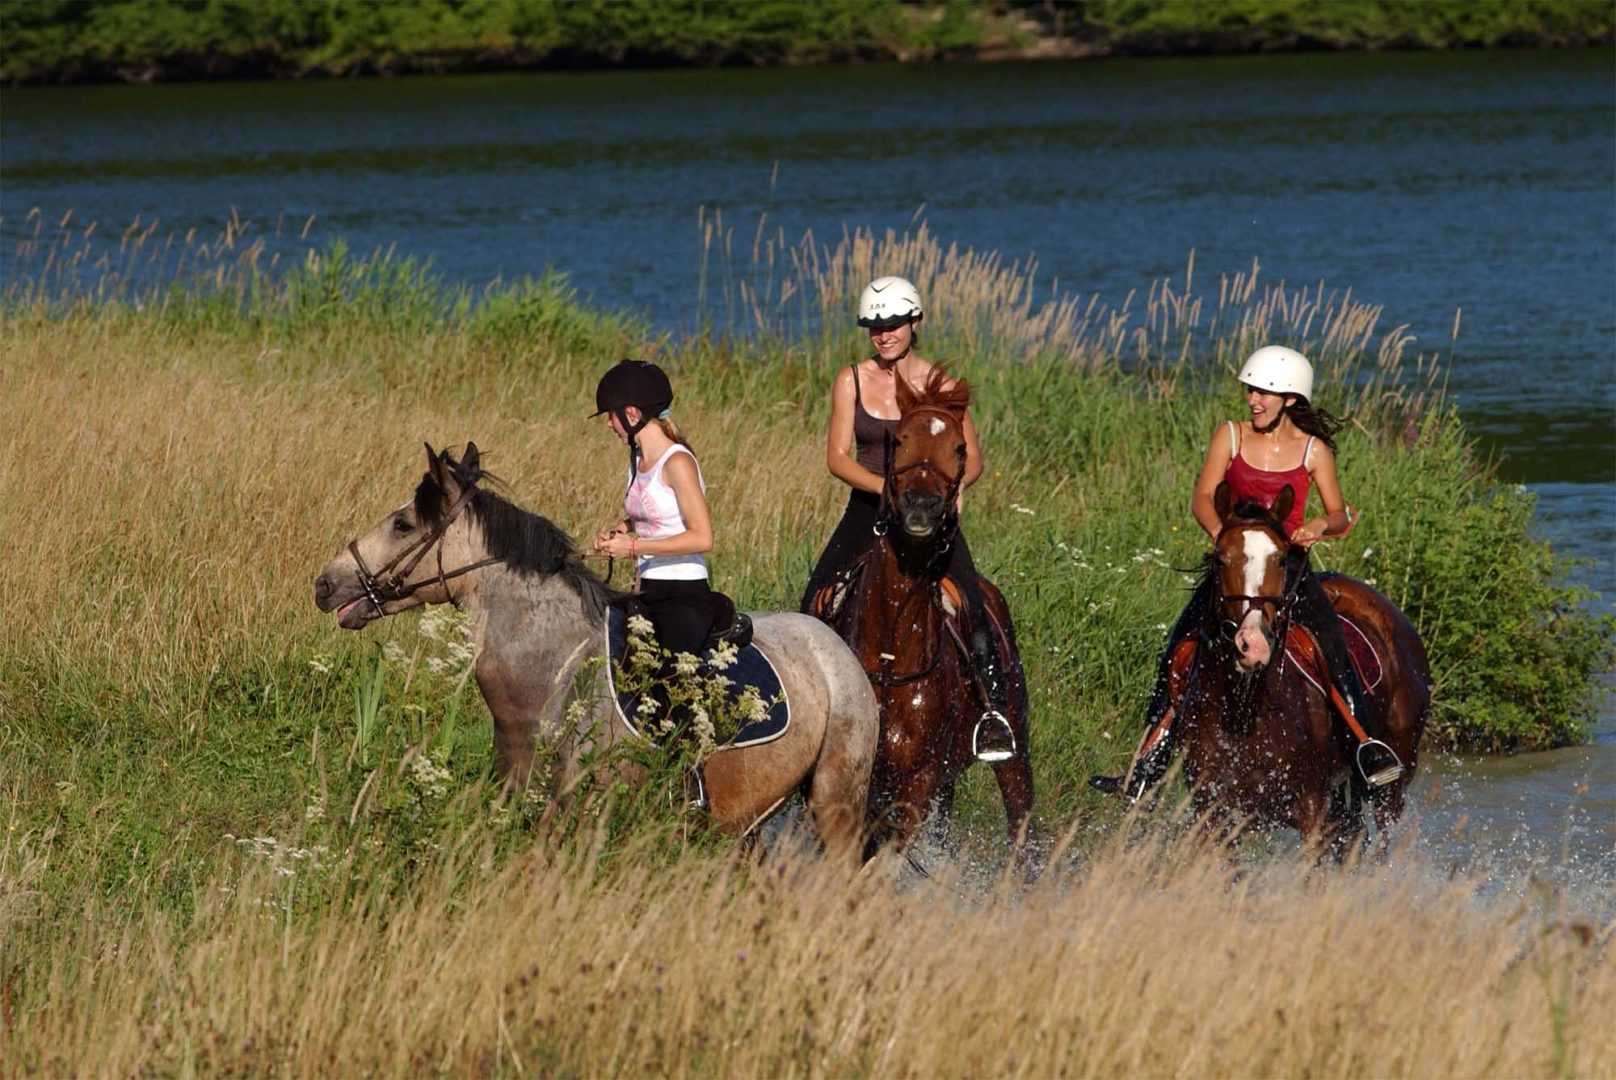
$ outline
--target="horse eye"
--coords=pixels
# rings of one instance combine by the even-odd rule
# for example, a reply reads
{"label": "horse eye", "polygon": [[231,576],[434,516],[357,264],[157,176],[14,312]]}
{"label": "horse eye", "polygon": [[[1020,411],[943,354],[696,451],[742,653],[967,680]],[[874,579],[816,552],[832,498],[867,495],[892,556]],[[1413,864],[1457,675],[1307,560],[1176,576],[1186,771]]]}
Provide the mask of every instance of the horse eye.
{"label": "horse eye", "polygon": [[394,518],[393,526],[395,533],[403,534],[412,531],[413,526],[404,515],[399,515]]}

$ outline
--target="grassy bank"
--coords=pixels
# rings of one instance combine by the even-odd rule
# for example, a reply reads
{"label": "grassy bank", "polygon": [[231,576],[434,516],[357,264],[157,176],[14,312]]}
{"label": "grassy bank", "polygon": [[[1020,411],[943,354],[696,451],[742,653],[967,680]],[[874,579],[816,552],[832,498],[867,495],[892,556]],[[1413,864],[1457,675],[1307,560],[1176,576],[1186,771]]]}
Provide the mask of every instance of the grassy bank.
{"label": "grassy bank", "polygon": [[1089,0],[1071,4],[1040,0],[774,0],[622,0],[588,3],[463,4],[452,0],[377,1],[223,0],[182,4],[158,0],[112,0],[91,5],[64,0],[12,0],[0,9],[7,47],[0,63],[0,80],[11,83],[345,75],[573,67],[806,64],[854,60],[992,59],[1340,49],[1445,48],[1589,44],[1610,41],[1616,18],[1603,0],[1241,0],[1217,4],[1170,0]]}
{"label": "grassy bank", "polygon": [[[447,288],[412,262],[322,250],[289,272],[268,273],[250,225],[190,246],[137,230],[100,249],[81,223],[39,233],[40,289],[10,294],[0,338],[0,536],[0,836],[0,1058],[34,1071],[538,1071],[1050,1073],[1063,1061],[1073,1072],[1600,1073],[1610,1065],[1608,929],[1567,922],[1560,906],[1494,912],[1457,883],[1423,886],[1410,868],[1319,884],[1287,869],[1233,884],[1217,862],[1110,847],[1117,808],[1082,790],[1083,776],[1121,764],[1137,730],[1153,660],[1203,546],[1183,507],[1207,433],[1240,408],[1229,370],[1257,341],[1290,340],[1318,358],[1326,406],[1355,416],[1342,444],[1343,484],[1366,519],[1319,561],[1372,579],[1420,624],[1438,673],[1431,745],[1536,746],[1576,740],[1591,706],[1588,680],[1608,662],[1610,628],[1583,615],[1549,551],[1526,534],[1531,502],[1474,461],[1434,365],[1369,308],[1327,292],[1263,285],[1258,270],[1210,285],[1163,281],[1123,307],[1042,301],[1026,269],[915,236],[853,236],[831,249],[762,236],[752,259],[710,218],[706,336],[674,343],[626,316],[583,309],[555,277],[481,293]],[[1082,866],[1021,897],[892,890],[880,876],[853,887],[786,859],[759,876],[672,834],[573,823],[560,841],[541,804],[498,805],[489,789],[489,721],[438,625],[411,615],[347,635],[313,610],[310,579],[348,538],[407,497],[419,473],[420,444],[477,441],[514,499],[582,535],[616,515],[621,455],[589,412],[594,377],[620,355],[655,356],[674,374],[678,416],[701,454],[719,529],[716,578],[747,607],[790,607],[843,497],[821,465],[826,385],[860,346],[844,312],[876,267],[910,273],[934,302],[925,344],[975,382],[989,471],[965,507],[976,560],[1010,598],[1028,667],[1043,825],[1081,836]],[[967,826],[997,829],[978,775],[961,809]],[[947,1040],[963,1018],[1016,1039]],[[186,287],[142,284],[154,259]],[[1371,956],[1383,948],[1400,958],[1390,976]]]}

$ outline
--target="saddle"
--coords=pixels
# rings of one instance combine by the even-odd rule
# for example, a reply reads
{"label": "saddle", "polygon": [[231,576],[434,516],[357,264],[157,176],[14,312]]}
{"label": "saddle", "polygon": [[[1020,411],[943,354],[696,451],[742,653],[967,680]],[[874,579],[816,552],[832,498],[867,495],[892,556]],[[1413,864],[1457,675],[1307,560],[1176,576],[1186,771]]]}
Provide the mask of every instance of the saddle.
{"label": "saddle", "polygon": [[[723,675],[726,684],[724,696],[732,706],[745,700],[749,692],[765,705],[761,714],[745,724],[725,748],[751,747],[778,739],[790,727],[791,707],[781,677],[768,657],[752,642],[753,628],[750,616],[736,610],[732,599],[715,593],[713,628],[699,655],[701,676]],[[639,712],[640,694],[619,685],[617,665],[627,660],[631,640],[627,625],[630,616],[644,612],[636,597],[630,596],[607,606],[603,646],[607,658],[606,675],[611,694],[623,723],[638,736],[644,738]],[[722,643],[732,643],[737,653],[728,667],[718,667],[712,653]]]}

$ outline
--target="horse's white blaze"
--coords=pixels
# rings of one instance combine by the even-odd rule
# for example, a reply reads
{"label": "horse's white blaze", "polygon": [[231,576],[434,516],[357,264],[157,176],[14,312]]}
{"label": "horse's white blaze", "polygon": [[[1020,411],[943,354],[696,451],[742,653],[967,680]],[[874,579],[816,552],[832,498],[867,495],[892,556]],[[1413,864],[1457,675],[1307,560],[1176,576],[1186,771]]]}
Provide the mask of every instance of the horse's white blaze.
{"label": "horse's white blaze", "polygon": [[936,436],[941,434],[946,429],[946,423],[940,418],[934,417],[930,420],[929,429],[931,435]]}
{"label": "horse's white blaze", "polygon": [[1278,547],[1273,538],[1266,530],[1253,529],[1247,531],[1243,537],[1243,549],[1245,557],[1245,568],[1244,591],[1247,596],[1255,596],[1260,594],[1261,586],[1270,560],[1278,557]]}
{"label": "horse's white blaze", "polygon": [[[1259,596],[1271,560],[1279,558],[1279,548],[1273,537],[1265,530],[1249,530],[1243,536],[1244,573],[1243,590],[1246,596]],[[1267,663],[1267,643],[1261,632],[1262,607],[1248,600],[1251,605],[1242,618],[1236,641],[1241,647],[1238,665],[1246,670]]]}

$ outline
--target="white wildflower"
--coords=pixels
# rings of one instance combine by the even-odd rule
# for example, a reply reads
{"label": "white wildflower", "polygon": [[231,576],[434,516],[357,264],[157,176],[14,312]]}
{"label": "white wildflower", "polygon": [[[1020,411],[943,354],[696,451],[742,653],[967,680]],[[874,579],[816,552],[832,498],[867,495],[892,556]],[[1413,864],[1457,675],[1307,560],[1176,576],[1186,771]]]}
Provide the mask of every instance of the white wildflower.
{"label": "white wildflower", "polygon": [[425,755],[417,755],[411,761],[409,767],[411,778],[422,793],[432,798],[444,798],[448,793],[452,773],[445,767],[440,766]]}
{"label": "white wildflower", "polygon": [[659,707],[659,703],[653,695],[647,693],[642,695],[635,709],[636,714],[642,717],[648,717],[655,713]]}
{"label": "white wildflower", "polygon": [[1010,507],[1015,512],[1031,516],[1037,514],[1034,509],[1022,506],[1013,502]]}
{"label": "white wildflower", "polygon": [[649,636],[654,633],[654,628],[650,620],[640,614],[635,614],[628,617],[626,625],[629,636],[636,638]]}
{"label": "white wildflower", "polygon": [[1374,550],[1372,547],[1366,547],[1362,554],[1362,559],[1367,561],[1373,556]]}
{"label": "white wildflower", "polygon": [[706,709],[698,706],[692,710],[691,725],[696,736],[701,752],[705,753],[710,751],[716,747],[716,734],[713,723]]}
{"label": "white wildflower", "polygon": [[738,650],[732,641],[726,640],[720,642],[709,658],[709,665],[716,670],[726,670],[738,661]]}
{"label": "white wildflower", "polygon": [[305,821],[311,823],[324,821],[326,817],[326,807],[324,797],[315,794],[306,805],[304,816]]}
{"label": "white wildflower", "polygon": [[325,654],[315,654],[308,662],[309,668],[318,674],[330,674],[333,669],[331,658]]}
{"label": "white wildflower", "polygon": [[686,652],[680,652],[675,656],[674,667],[675,673],[680,676],[690,676],[695,674],[699,668],[700,662],[696,656]]}
{"label": "white wildflower", "polygon": [[384,660],[396,667],[405,667],[409,662],[409,653],[395,641],[388,641],[383,646],[382,653]]}

